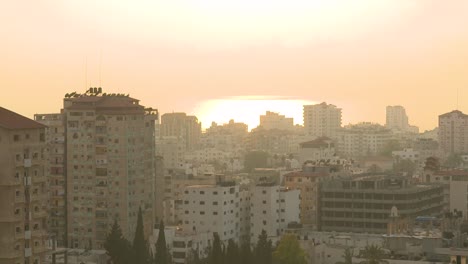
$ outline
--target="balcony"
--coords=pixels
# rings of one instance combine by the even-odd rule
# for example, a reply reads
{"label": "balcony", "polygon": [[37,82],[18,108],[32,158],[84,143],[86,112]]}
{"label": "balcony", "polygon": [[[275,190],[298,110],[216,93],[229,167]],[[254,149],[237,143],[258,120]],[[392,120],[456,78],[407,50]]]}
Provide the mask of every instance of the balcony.
{"label": "balcony", "polygon": [[38,212],[34,212],[33,214],[33,218],[40,218],[47,217],[48,215],[46,211],[47,210],[39,210]]}
{"label": "balcony", "polygon": [[32,163],[31,159],[24,159],[23,162],[23,166],[27,168],[31,167]]}
{"label": "balcony", "polygon": [[32,237],[46,237],[46,232],[43,230],[33,230],[31,234],[32,234]]}
{"label": "balcony", "polygon": [[20,194],[16,196],[15,197],[15,203],[24,203],[25,201],[25,195],[21,194]]}
{"label": "balcony", "polygon": [[40,175],[32,177],[32,182],[35,183],[46,182],[47,179],[48,178],[43,175]]}
{"label": "balcony", "polygon": [[48,251],[47,247],[41,245],[39,246],[35,246],[33,250],[33,253],[36,254],[42,253]]}
{"label": "balcony", "polygon": [[31,176],[27,176],[23,178],[24,180],[24,185],[26,186],[30,186],[31,184]]}

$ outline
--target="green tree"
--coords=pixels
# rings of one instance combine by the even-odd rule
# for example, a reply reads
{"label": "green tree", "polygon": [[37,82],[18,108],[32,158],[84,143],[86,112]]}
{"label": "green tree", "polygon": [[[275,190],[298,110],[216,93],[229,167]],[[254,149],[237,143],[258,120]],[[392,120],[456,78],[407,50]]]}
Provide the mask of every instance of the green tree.
{"label": "green tree", "polygon": [[128,264],[132,262],[130,262],[131,254],[131,246],[129,241],[123,237],[122,231],[116,219],[113,224],[104,244],[104,248],[106,249],[106,252],[109,256],[113,264]]}
{"label": "green tree", "polygon": [[240,253],[240,262],[238,263],[247,264],[253,264],[253,255],[250,246],[248,242],[245,242],[241,244]]}
{"label": "green tree", "polygon": [[376,245],[370,245],[366,246],[363,252],[363,257],[367,260],[367,264],[379,264],[383,258],[384,257],[384,253],[383,249]]}
{"label": "green tree", "polygon": [[438,171],[440,168],[440,162],[438,158],[434,157],[428,157],[425,162],[424,170],[434,171]]}
{"label": "green tree", "polygon": [[384,146],[380,154],[384,156],[386,156],[391,157],[393,151],[400,150],[401,148],[400,143],[398,140],[392,139],[393,140],[389,140]]}
{"label": "green tree", "polygon": [[272,262],[272,241],[267,239],[267,234],[265,230],[262,230],[261,234],[259,235],[257,243],[254,251],[255,253],[255,263],[258,264],[271,264]]}
{"label": "green tree", "polygon": [[250,172],[254,170],[252,169],[259,168],[264,168],[268,166],[268,153],[264,151],[249,151],[245,156],[244,163],[244,167],[247,172]]}
{"label": "green tree", "polygon": [[344,259],[344,264],[352,264],[353,252],[353,250],[349,247],[345,249],[343,257]]}
{"label": "green tree", "polygon": [[239,249],[236,243],[231,239],[228,241],[228,245],[226,251],[226,264],[236,264],[240,263],[240,256]]}
{"label": "green tree", "polygon": [[150,262],[150,256],[148,248],[147,242],[144,237],[143,217],[141,208],[140,206],[138,213],[137,223],[134,240],[133,243],[133,252],[134,254],[133,259],[133,263],[138,264],[146,264]]}
{"label": "green tree", "polygon": [[463,162],[463,160],[460,155],[453,153],[449,155],[445,161],[444,165],[447,167],[452,168],[458,168]]}
{"label": "green tree", "polygon": [[224,257],[223,253],[220,239],[218,234],[217,233],[213,233],[213,243],[210,254],[209,259],[209,264],[223,264],[224,262]]}
{"label": "green tree", "polygon": [[285,234],[281,239],[276,249],[273,254],[273,258],[277,263],[286,264],[307,264],[306,257],[304,250],[300,246],[299,242],[296,236],[292,234]]}
{"label": "green tree", "polygon": [[156,249],[155,260],[155,264],[169,264],[170,262],[169,263],[168,249],[166,243],[165,234],[164,230],[165,230],[163,221],[161,219],[159,226],[159,230],[158,237],[155,248]]}
{"label": "green tree", "polygon": [[401,172],[405,173],[409,176],[411,176],[413,175],[415,170],[416,170],[416,164],[410,160],[406,159],[402,159],[404,160],[398,160],[396,163],[395,162],[393,167],[395,172],[399,173]]}

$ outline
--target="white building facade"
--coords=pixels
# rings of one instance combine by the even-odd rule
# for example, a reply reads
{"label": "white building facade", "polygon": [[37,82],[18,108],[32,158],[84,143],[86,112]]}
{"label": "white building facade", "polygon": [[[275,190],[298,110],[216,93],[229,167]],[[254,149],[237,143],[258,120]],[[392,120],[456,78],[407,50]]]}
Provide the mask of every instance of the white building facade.
{"label": "white building facade", "polygon": [[267,184],[259,184],[253,188],[251,199],[251,212],[250,241],[251,245],[254,245],[262,231],[265,230],[269,239],[276,242],[290,223],[300,223],[300,190],[291,190],[277,185]]}

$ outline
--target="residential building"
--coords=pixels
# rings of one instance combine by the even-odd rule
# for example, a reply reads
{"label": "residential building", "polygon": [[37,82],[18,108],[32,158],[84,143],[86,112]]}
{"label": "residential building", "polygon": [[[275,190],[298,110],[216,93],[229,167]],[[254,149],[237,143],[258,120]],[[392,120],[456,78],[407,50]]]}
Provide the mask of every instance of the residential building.
{"label": "residential building", "polygon": [[338,137],[337,133],[341,127],[342,119],[342,109],[338,108],[334,105],[323,102],[324,103],[313,105],[304,105],[303,109],[304,111],[304,126],[306,135],[313,137],[313,138],[325,136],[334,139]]}
{"label": "residential building", "polygon": [[300,190],[293,190],[277,185],[270,183],[260,183],[253,188],[251,196],[251,212],[250,241],[251,245],[255,245],[262,230],[266,231],[268,239],[272,239],[276,243],[289,224],[298,224],[300,221],[300,207],[299,209],[300,194]]}
{"label": "residential building", "polygon": [[169,181],[166,181],[166,171],[164,167],[164,161],[162,156],[157,155],[155,158],[155,169],[154,192],[155,190],[154,199],[154,215],[156,222],[154,223],[159,223],[159,220],[164,220],[164,201],[166,197],[166,183]]}
{"label": "residential building", "polygon": [[294,125],[293,118],[288,118],[283,115],[281,115],[278,113],[267,111],[265,115],[260,115],[260,126],[267,130],[273,129],[284,130],[293,130],[295,129]]}
{"label": "residential building", "polygon": [[338,132],[338,138],[337,151],[339,155],[349,158],[356,158],[368,156],[374,156],[380,154],[384,149],[387,144],[393,137],[392,131],[378,124],[370,123],[360,123],[353,125],[349,125],[345,127]]}
{"label": "residential building", "polygon": [[416,164],[418,164],[420,160],[420,156],[419,151],[414,150],[410,148],[405,148],[405,149],[397,151],[392,151],[392,155],[396,163],[402,160],[408,160]]}
{"label": "residential building", "polygon": [[45,132],[46,126],[4,108],[0,107],[0,232],[1,236],[0,263],[4,264],[31,263],[43,263],[47,249],[47,218],[48,214],[47,181],[48,172],[46,170],[47,157]]}
{"label": "residential building", "polygon": [[438,157],[439,153],[439,145],[437,141],[431,138],[418,138],[413,142],[412,147],[412,149],[419,152],[419,155],[421,163],[425,162],[427,158],[432,157]]}
{"label": "residential building", "polygon": [[314,140],[301,143],[299,153],[299,162],[302,164],[307,161],[315,161],[335,159],[336,155],[335,144],[330,138],[325,137],[321,137]]}
{"label": "residential building", "polygon": [[139,100],[120,94],[103,94],[101,89],[91,88],[84,94],[66,95],[62,112],[65,126],[66,157],[65,161],[67,184],[67,223],[68,247],[102,249],[111,224],[117,219],[124,236],[128,239],[133,240],[139,208],[143,211],[144,230],[149,234],[152,230],[154,218],[155,136],[155,122],[158,118],[157,110],[140,105]]}
{"label": "residential building", "polygon": [[464,220],[468,220],[468,172],[460,170],[460,171],[455,170],[451,172],[446,172],[445,175],[449,175],[449,179],[450,179],[449,183],[450,185],[448,195],[449,193],[449,209],[452,213],[454,210],[461,211]]}
{"label": "residential building", "polygon": [[418,216],[426,216],[437,215],[441,213],[444,205],[443,198],[443,187],[440,185],[418,184],[418,185],[411,184],[409,179],[405,177],[394,177],[372,174],[374,175],[363,176],[352,178],[332,179],[321,181],[320,194],[320,227],[322,231],[383,233],[387,233],[387,226],[392,208],[396,207],[400,216],[409,220],[415,219]]}
{"label": "residential building", "polygon": [[407,131],[409,128],[408,116],[407,116],[405,108],[401,106],[387,106],[386,109],[386,127],[393,130]]}
{"label": "residential building", "polygon": [[186,150],[193,150],[197,148],[200,142],[201,130],[201,124],[198,120],[196,116],[190,116],[185,113],[166,113],[161,116],[160,132],[160,136],[163,137],[169,136],[176,137],[180,140],[184,142]]}
{"label": "residential building", "polygon": [[156,139],[156,151],[157,155],[163,157],[164,167],[167,169],[183,169],[185,161],[185,154],[187,150],[185,142],[176,136],[164,136]]}
{"label": "residential building", "polygon": [[297,154],[299,151],[299,147],[300,143],[311,139],[303,135],[299,134],[294,130],[281,130],[275,129],[267,130],[260,126],[251,131],[246,139],[245,144],[245,149],[249,151],[250,150],[260,150],[268,152],[272,154]]}
{"label": "residential building", "polygon": [[183,202],[182,206],[184,213],[182,217],[182,229],[187,232],[206,233],[218,233],[221,241],[226,244],[230,238],[235,242],[239,243],[241,235],[240,228],[240,201],[239,186],[232,182],[219,182],[215,185],[195,185],[184,187]]}
{"label": "residential building", "polygon": [[460,154],[468,152],[468,115],[465,114],[458,110],[453,111],[439,116],[439,133],[438,137],[439,145],[442,154],[447,155],[455,153]]}
{"label": "residential building", "polygon": [[284,187],[291,189],[295,189],[300,191],[300,223],[305,227],[317,230],[319,220],[318,216],[319,212],[319,182],[321,178],[330,176],[329,167],[310,166],[304,165],[302,170],[300,171],[289,172],[283,176],[284,180]]}
{"label": "residential building", "polygon": [[42,114],[40,115],[35,115],[34,119],[38,122],[47,126],[46,130],[47,156],[46,170],[48,173],[49,212],[48,223],[48,231],[51,238],[56,241],[58,247],[65,247],[67,242],[66,227],[66,207],[66,177],[64,165],[65,163],[65,128],[62,114]]}

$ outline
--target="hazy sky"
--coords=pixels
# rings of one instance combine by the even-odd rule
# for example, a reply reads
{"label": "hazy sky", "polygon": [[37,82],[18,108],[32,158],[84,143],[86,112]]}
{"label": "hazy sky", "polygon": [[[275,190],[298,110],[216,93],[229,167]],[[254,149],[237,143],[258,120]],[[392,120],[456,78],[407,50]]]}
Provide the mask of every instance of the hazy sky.
{"label": "hazy sky", "polygon": [[[342,108],[344,124],[365,120],[384,123],[386,105],[400,104],[406,108],[411,122],[425,129],[431,129],[437,125],[437,115],[456,108],[456,96],[459,89],[459,110],[468,111],[468,0],[437,1],[429,0],[349,0],[267,1],[258,0],[138,1],[73,1],[8,0],[0,2],[0,105],[30,117],[35,113],[59,112],[65,92],[83,92],[89,86],[102,86],[105,91],[129,93],[145,105],[159,108],[160,112],[183,111],[197,114],[205,122],[207,100],[237,96],[262,96],[298,99],[317,102],[326,101]],[[227,113],[226,118],[244,119],[233,112]]]}

